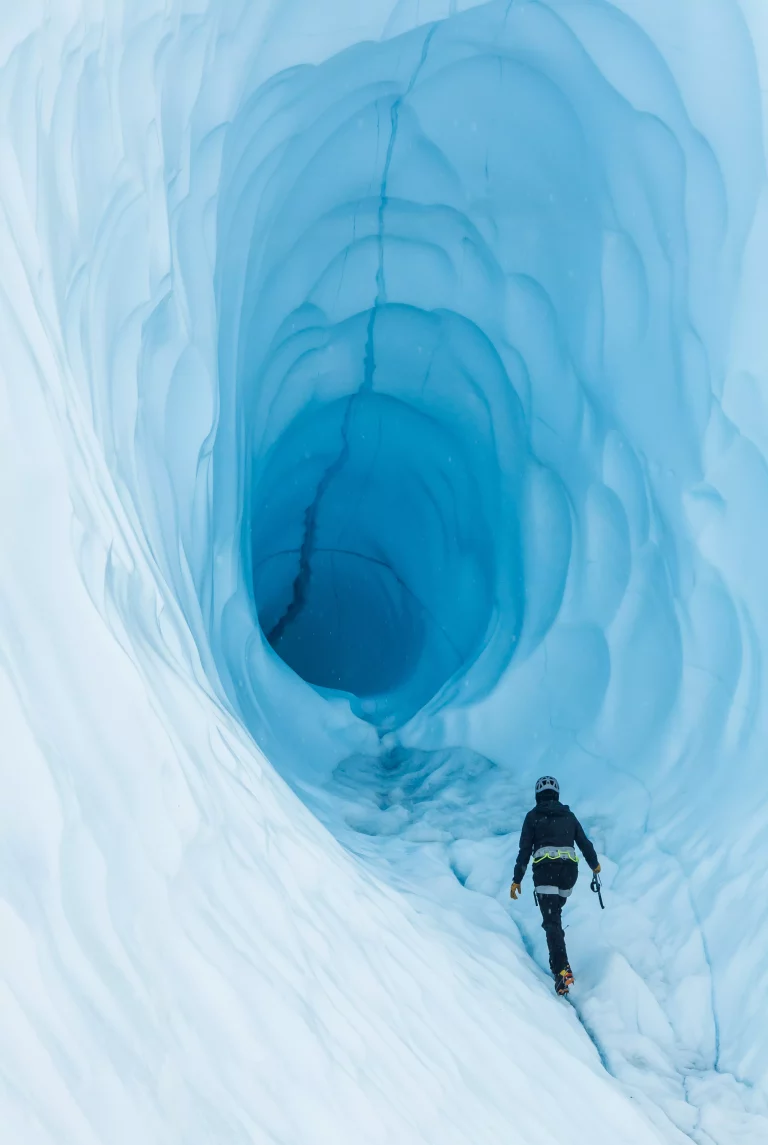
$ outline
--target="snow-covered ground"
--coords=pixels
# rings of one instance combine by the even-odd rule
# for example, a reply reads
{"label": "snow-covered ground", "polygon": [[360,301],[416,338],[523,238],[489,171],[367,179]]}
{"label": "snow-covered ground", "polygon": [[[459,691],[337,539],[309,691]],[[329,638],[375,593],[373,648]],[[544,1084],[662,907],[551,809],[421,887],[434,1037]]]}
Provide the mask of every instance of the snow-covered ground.
{"label": "snow-covered ground", "polygon": [[[652,0],[469,3],[449,0],[35,0],[0,14],[0,1141],[14,1145],[364,1145],[617,1145],[757,1145],[768,1140],[766,726],[768,435],[765,113],[768,22],[761,0]],[[577,985],[569,1002],[554,997],[529,877],[518,904],[507,898],[520,826],[541,772],[553,772],[598,848],[606,880],[604,913],[583,876],[564,914]]]}
{"label": "snow-covered ground", "polygon": [[[624,815],[617,831],[615,809],[595,798],[583,819],[600,852],[606,909],[603,913],[584,873],[565,911],[566,938],[577,981],[570,999],[604,1066],[656,1124],[662,1141],[759,1142],[768,1130],[768,1106],[764,1092],[738,1079],[720,1066],[713,976],[705,935],[677,859],[666,852],[644,813],[650,802],[648,791],[629,778],[617,802],[638,809],[635,817]],[[388,869],[388,878],[424,910],[436,914],[444,928],[466,941],[467,920],[479,955],[505,940],[526,951],[542,970],[541,979],[549,989],[546,945],[529,884],[522,901],[509,911],[508,878],[516,856],[520,823],[531,803],[529,788],[484,757],[462,749],[433,752],[399,752],[386,757],[353,757],[339,765],[325,799],[318,797],[316,805],[348,847],[376,870]]]}

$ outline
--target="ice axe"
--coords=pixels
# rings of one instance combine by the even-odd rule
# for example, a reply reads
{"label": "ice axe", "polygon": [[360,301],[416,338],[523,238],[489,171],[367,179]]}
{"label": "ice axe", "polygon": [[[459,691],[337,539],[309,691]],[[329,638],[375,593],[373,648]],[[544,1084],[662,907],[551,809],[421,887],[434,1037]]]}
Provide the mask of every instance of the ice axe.
{"label": "ice axe", "polygon": [[601,881],[598,873],[593,871],[593,877],[590,886],[593,892],[597,893],[601,908],[605,910],[605,905],[602,898],[601,889]]}

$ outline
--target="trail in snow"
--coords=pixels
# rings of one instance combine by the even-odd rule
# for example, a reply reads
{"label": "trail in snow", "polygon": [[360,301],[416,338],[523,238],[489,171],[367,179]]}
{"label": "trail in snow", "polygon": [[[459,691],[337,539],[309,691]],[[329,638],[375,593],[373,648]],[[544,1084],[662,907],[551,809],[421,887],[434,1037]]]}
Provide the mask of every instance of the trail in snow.
{"label": "trail in snow", "polygon": [[[615,831],[609,821],[613,807],[600,814],[597,795],[582,822],[600,852],[606,910],[601,911],[584,869],[564,912],[567,944],[577,983],[568,1001],[605,1067],[671,1144],[691,1140],[701,1145],[754,1145],[768,1138],[768,1100],[752,1087],[719,1068],[712,980],[705,943],[678,860],[663,851],[643,815],[635,832]],[[486,931],[520,937],[542,972],[542,989],[552,990],[540,913],[533,902],[530,868],[521,902],[512,904],[507,896],[523,818],[533,799],[519,781],[483,757],[459,748],[430,752],[391,749],[378,756],[354,756],[339,765],[324,797],[314,794],[316,810],[352,852],[425,908],[432,909],[445,927],[480,951]],[[637,786],[629,777],[620,799],[637,799]],[[605,850],[608,838],[621,848]]]}

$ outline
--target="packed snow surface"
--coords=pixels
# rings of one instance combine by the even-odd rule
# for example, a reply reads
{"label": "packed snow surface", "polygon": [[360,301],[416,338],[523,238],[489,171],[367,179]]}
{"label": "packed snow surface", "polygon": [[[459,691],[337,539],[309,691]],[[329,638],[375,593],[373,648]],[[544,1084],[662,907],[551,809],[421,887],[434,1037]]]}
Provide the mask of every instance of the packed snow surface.
{"label": "packed snow surface", "polygon": [[[768,208],[765,155],[768,13],[760,0],[31,0],[0,12],[0,770],[0,1137],[13,1145],[751,1145],[768,1142],[768,792],[765,655],[768,650]],[[554,773],[601,855],[607,910],[601,912],[583,874],[565,912],[576,987],[569,1001],[554,997],[529,876],[518,904],[507,897],[521,824],[540,773]]]}

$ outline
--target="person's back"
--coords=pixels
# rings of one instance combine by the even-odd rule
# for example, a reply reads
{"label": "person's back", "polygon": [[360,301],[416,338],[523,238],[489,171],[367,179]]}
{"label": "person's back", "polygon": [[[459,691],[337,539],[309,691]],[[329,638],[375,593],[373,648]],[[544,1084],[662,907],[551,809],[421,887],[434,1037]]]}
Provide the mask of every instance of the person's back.
{"label": "person's back", "polygon": [[599,873],[600,865],[594,848],[571,809],[559,801],[559,786],[556,779],[547,775],[536,782],[536,805],[526,816],[521,833],[519,850],[510,893],[513,899],[517,899],[528,862],[533,859],[534,894],[541,911],[548,944],[550,967],[554,977],[556,992],[566,994],[574,979],[568,961],[562,924],[562,908],[578,878],[578,863],[577,846],[593,871]]}

